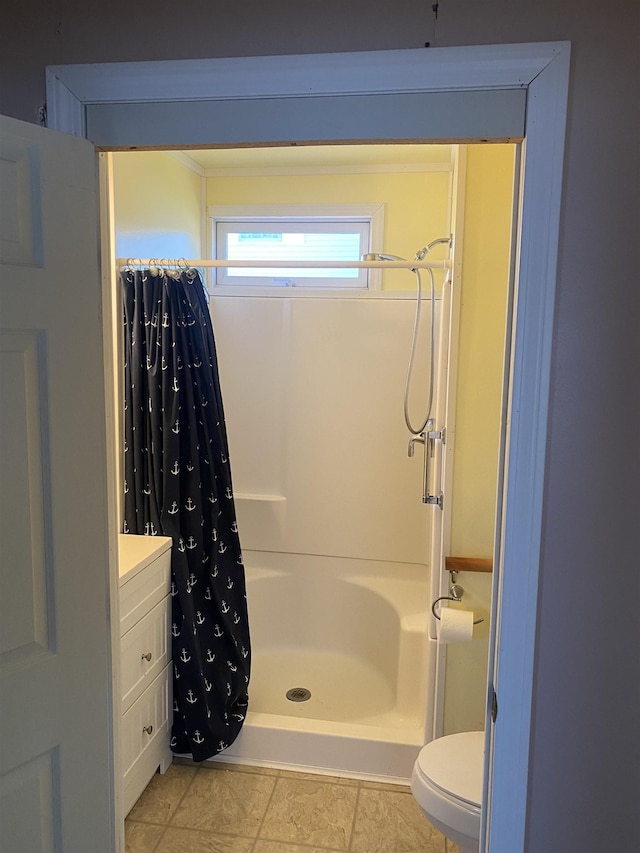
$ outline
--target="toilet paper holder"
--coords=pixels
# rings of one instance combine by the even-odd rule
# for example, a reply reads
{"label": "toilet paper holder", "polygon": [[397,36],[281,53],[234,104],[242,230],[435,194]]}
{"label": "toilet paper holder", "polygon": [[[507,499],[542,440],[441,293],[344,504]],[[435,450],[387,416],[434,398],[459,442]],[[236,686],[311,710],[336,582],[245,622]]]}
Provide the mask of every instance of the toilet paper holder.
{"label": "toilet paper holder", "polygon": [[[462,600],[460,598],[456,598],[452,596],[443,596],[436,598],[432,604],[431,609],[433,615],[439,622],[441,618],[436,612],[435,608],[438,603],[443,600],[458,601]],[[481,617],[480,619],[474,620],[473,623],[475,625],[480,623],[485,620]]]}
{"label": "toilet paper holder", "polygon": [[[440,621],[441,617],[436,612],[435,608],[438,603],[444,600],[458,602],[462,601],[464,593],[464,589],[460,584],[456,583],[457,572],[451,570],[450,575],[450,587],[449,589],[450,595],[445,596],[441,596],[435,599],[431,607],[431,611],[435,619]],[[479,624],[485,620],[481,618],[473,621],[474,625]]]}

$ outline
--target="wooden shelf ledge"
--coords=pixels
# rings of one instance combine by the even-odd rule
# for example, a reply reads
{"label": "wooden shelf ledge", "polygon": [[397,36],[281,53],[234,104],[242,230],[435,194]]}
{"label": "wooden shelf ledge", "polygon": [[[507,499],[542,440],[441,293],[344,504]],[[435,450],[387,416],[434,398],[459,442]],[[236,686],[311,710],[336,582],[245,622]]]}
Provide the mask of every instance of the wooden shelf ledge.
{"label": "wooden shelf ledge", "polygon": [[493,558],[460,557],[454,556],[445,556],[445,567],[447,571],[466,572],[470,571],[491,573],[493,569]]}

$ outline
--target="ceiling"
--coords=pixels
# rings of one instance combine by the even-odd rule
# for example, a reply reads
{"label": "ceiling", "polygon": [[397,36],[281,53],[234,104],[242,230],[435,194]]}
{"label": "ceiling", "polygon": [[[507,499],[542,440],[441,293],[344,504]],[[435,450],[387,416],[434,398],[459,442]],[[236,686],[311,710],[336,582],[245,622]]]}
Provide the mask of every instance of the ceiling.
{"label": "ceiling", "polygon": [[237,148],[215,149],[192,149],[182,152],[206,170],[249,168],[355,166],[387,164],[405,165],[410,164],[449,164],[452,146],[427,144],[379,144],[375,145],[294,145],[282,147]]}

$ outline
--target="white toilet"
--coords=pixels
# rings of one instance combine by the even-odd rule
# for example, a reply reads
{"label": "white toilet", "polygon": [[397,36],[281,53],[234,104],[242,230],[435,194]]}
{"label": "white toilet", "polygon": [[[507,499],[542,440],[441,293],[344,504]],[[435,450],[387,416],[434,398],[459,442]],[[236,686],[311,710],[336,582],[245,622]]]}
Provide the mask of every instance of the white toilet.
{"label": "white toilet", "polygon": [[483,775],[484,731],[474,731],[449,735],[436,739],[422,748],[414,766],[411,783],[411,789],[414,797],[431,823],[447,837],[458,845],[459,853],[477,853],[479,845]]}

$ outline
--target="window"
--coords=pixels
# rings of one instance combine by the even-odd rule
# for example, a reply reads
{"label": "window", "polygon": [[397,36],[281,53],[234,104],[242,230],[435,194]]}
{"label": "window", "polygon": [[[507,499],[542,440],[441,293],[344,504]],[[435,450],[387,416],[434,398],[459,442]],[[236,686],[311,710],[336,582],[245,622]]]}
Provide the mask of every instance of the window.
{"label": "window", "polygon": [[[289,206],[276,205],[268,207],[248,206],[214,206],[210,207],[212,258],[254,261],[359,261],[364,253],[378,250],[382,229],[383,205],[341,205]],[[216,268],[212,277],[214,287],[235,287],[239,286],[358,289],[379,289],[379,272],[365,269],[296,267]]]}

